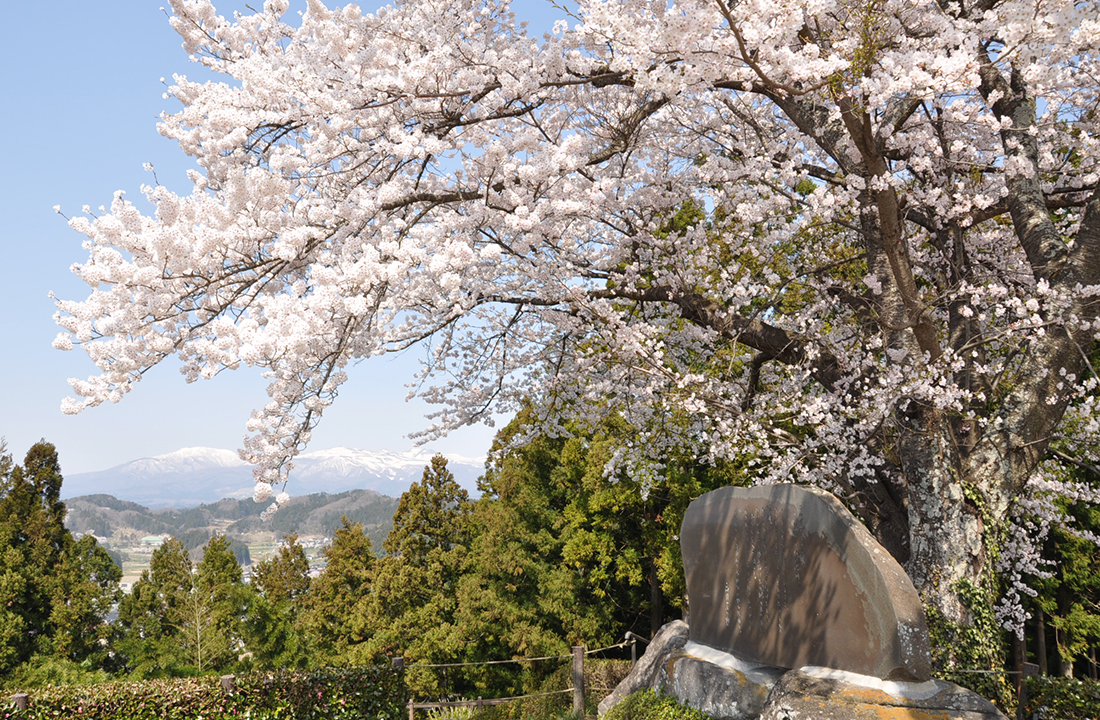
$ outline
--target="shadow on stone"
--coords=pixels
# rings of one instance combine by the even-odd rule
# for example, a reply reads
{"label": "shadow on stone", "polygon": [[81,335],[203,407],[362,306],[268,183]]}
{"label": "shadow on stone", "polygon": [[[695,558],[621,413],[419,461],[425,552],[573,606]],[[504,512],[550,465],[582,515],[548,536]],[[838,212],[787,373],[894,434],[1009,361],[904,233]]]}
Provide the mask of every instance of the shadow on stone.
{"label": "shadow on stone", "polygon": [[664,692],[718,720],[843,720],[865,718],[909,720],[1003,720],[1004,716],[989,702],[965,688],[930,678],[929,638],[923,608],[907,574],[833,495],[817,489],[788,485],[749,488],[724,488],[696,498],[685,513],[681,534],[691,625],[676,620],[663,627],[628,677],[599,706],[601,716],[627,695],[648,688]]}
{"label": "shadow on stone", "polygon": [[690,610],[690,639],[762,664],[791,668],[817,664],[878,677],[921,681],[931,676],[927,629],[919,597],[902,569],[835,497],[819,489],[790,485],[778,485],[749,488],[722,488],[695,499],[684,516],[681,539]]}

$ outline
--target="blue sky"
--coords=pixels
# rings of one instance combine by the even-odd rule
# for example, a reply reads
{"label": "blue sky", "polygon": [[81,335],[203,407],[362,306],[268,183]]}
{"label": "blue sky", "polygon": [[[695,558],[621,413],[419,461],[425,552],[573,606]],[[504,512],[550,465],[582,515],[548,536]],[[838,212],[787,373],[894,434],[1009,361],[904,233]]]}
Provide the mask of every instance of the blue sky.
{"label": "blue sky", "polygon": [[[159,112],[175,110],[174,102],[162,99],[162,79],[177,73],[200,78],[200,68],[190,63],[157,0],[101,0],[97,3],[62,1],[10,3],[5,7],[6,37],[0,48],[0,88],[7,130],[2,152],[0,231],[0,335],[4,340],[0,369],[5,386],[0,395],[0,433],[17,459],[40,437],[57,444],[64,473],[92,471],[193,445],[238,449],[250,410],[267,399],[258,371],[242,370],[188,386],[173,365],[155,369],[120,404],[99,406],[74,417],[60,413],[60,400],[70,393],[67,378],[91,375],[96,369],[78,349],[65,354],[50,347],[57,332],[49,291],[68,299],[84,298],[88,289],[69,272],[70,265],[86,259],[79,236],[51,209],[57,204],[71,217],[84,205],[108,205],[116,189],[138,199],[140,186],[150,180],[142,164],[153,163],[161,183],[182,191],[189,160],[155,129]],[[376,359],[354,367],[340,397],[314,433],[311,450],[343,445],[373,450],[406,450],[412,443],[404,436],[425,426],[429,405],[403,401],[416,361],[415,352],[401,357]],[[468,427],[429,447],[472,457],[487,452],[495,429]],[[215,3],[222,15],[245,7],[245,2]],[[292,3],[291,15],[305,3]]]}

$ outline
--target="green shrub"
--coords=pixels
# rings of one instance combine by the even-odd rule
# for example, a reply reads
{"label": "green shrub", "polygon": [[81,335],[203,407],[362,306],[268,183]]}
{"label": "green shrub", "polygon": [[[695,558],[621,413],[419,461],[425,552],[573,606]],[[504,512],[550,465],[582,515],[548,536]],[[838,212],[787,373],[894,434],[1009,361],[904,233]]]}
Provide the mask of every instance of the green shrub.
{"label": "green shrub", "polygon": [[0,719],[43,720],[58,718],[77,718],[84,720],[264,720],[279,718],[299,720],[402,720],[407,693],[402,675],[385,666],[294,672],[254,673],[237,678],[235,692],[226,694],[216,677],[182,678],[149,681],[108,683],[86,686],[63,686],[32,690],[28,711],[19,715],[8,698],[0,710]]}
{"label": "green shrub", "polygon": [[38,655],[34,655],[26,662],[16,667],[0,681],[0,688],[6,693],[8,688],[18,688],[23,689],[45,687],[55,685],[86,685],[109,682],[111,676],[103,670],[92,669],[71,660]]}
{"label": "green shrub", "polygon": [[708,716],[698,710],[681,704],[673,697],[659,694],[650,689],[632,694],[619,703],[604,716],[604,720],[709,720]]}
{"label": "green shrub", "polygon": [[1027,698],[1023,708],[1023,717],[1029,720],[1094,720],[1100,717],[1100,683],[1093,681],[1084,681],[1071,678],[1048,676],[1026,677]]}

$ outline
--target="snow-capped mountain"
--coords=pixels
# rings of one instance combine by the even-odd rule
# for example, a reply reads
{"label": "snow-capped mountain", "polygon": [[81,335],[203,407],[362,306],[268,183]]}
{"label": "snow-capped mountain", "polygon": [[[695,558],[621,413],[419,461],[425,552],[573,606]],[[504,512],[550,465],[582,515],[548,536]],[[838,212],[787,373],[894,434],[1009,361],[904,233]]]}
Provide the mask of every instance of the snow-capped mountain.
{"label": "snow-capped mountain", "polygon": [[[225,498],[246,498],[252,495],[252,467],[240,459],[234,451],[212,448],[184,448],[167,454],[136,460],[107,470],[70,475],[65,478],[61,492],[65,498],[97,493],[105,493],[152,508],[192,506]],[[434,453],[427,450],[400,452],[333,448],[303,454],[295,459],[287,490],[293,495],[321,492],[337,493],[352,489],[365,488],[393,497],[399,497],[412,483],[420,478]],[[462,486],[475,496],[477,479],[484,471],[484,459],[448,455],[448,468]]]}
{"label": "snow-capped mountain", "polygon": [[136,477],[154,477],[167,473],[185,473],[208,470],[215,468],[239,468],[247,465],[236,452],[214,448],[190,447],[162,455],[136,460],[111,470],[123,469]]}

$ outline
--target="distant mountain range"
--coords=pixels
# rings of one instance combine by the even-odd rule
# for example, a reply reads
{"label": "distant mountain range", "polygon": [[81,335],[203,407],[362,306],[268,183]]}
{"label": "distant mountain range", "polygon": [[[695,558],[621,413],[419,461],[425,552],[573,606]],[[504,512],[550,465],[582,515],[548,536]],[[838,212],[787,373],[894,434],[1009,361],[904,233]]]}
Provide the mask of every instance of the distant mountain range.
{"label": "distant mountain range", "polygon": [[139,544],[143,535],[172,535],[181,540],[188,550],[200,548],[214,532],[226,534],[232,540],[246,547],[246,538],[269,534],[271,541],[284,534],[320,535],[331,538],[344,517],[362,524],[376,552],[380,551],[384,540],[392,527],[392,519],[399,500],[361,489],[332,494],[323,492],[294,497],[269,520],[265,521],[258,516],[264,507],[250,500],[227,499],[186,509],[153,509],[106,494],[93,494],[68,499],[65,526],[74,533],[91,533],[102,538],[108,538],[116,548]]}
{"label": "distant mountain range", "polygon": [[[107,470],[69,475],[64,480],[61,493],[65,499],[94,494],[105,494],[152,508],[185,508],[218,501],[224,498],[242,499],[251,497],[253,487],[252,466],[242,461],[233,450],[196,447],[130,462]],[[427,451],[396,452],[333,448],[303,454],[295,459],[287,490],[292,496],[313,493],[339,493],[356,489],[366,489],[385,496],[398,497],[415,481],[420,479],[433,454]],[[484,473],[484,459],[448,455],[448,468],[460,484],[476,498],[477,478]]]}

